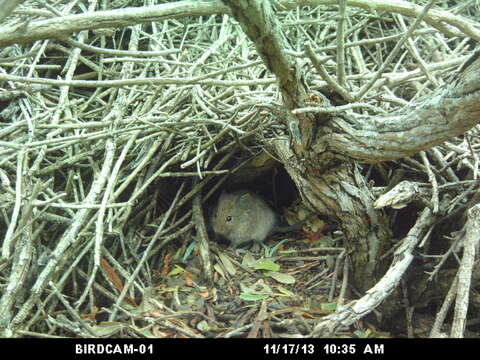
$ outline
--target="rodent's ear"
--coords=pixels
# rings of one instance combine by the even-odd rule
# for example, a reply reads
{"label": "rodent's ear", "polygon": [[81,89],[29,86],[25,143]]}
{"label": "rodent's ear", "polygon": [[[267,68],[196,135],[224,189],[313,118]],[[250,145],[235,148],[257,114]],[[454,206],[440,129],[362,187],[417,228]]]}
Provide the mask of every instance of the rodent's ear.
{"label": "rodent's ear", "polygon": [[248,193],[246,193],[241,195],[238,202],[240,207],[245,208],[247,208],[251,206],[253,202],[253,198],[252,194]]}

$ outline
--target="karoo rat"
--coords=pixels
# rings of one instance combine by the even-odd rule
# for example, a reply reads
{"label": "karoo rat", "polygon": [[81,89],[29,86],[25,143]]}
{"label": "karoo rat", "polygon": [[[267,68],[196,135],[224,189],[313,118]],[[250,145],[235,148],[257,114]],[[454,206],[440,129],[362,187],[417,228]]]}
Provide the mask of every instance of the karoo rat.
{"label": "karoo rat", "polygon": [[265,201],[259,196],[247,190],[238,190],[230,193],[222,193],[211,215],[211,225],[215,234],[229,240],[234,250],[238,246],[249,241],[262,242],[268,236],[274,233],[294,231],[300,229],[305,221],[299,223],[292,226],[279,226],[279,219],[277,215]]}

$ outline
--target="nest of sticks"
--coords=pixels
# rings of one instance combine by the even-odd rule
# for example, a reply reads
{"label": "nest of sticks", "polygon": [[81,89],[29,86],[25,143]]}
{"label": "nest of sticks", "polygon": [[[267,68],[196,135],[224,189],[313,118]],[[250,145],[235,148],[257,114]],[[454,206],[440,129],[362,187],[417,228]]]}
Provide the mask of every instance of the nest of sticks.
{"label": "nest of sticks", "polygon": [[[220,189],[231,182],[240,171],[266,154],[275,159],[268,146],[270,140],[289,135],[282,121],[282,104],[275,78],[266,69],[251,43],[234,20],[224,14],[182,18],[82,31],[60,39],[45,39],[23,44],[12,44],[1,50],[0,187],[1,289],[0,314],[13,336],[182,337],[304,336],[310,333],[316,320],[333,311],[342,302],[347,280],[342,281],[344,254],[340,232],[321,231],[314,223],[295,241],[267,243],[271,250],[247,252],[242,261],[232,256],[225,244],[201,241],[208,233],[208,212]],[[465,211],[478,202],[480,140],[477,127],[464,135],[409,158],[374,166],[360,165],[380,196],[392,187],[391,178],[399,169],[436,208],[448,208],[445,220],[431,226],[435,232],[420,249],[421,271],[430,271],[429,280],[441,279],[444,297],[454,280]],[[385,71],[383,87],[359,106],[347,106],[342,111],[368,116],[392,111],[426,95],[469,57],[469,38],[459,36],[458,30],[441,33],[443,23],[425,22],[415,30],[405,52],[400,52]],[[407,28],[403,15],[349,8],[348,47],[354,48],[347,68],[364,68],[363,74],[346,73],[359,86],[369,80]],[[328,89],[328,83],[317,73],[303,51],[303,42],[316,42],[315,52],[323,54],[326,70],[335,70],[335,7],[324,6],[303,11],[278,10],[277,15],[293,48],[284,50],[299,61],[314,95]],[[27,1],[2,23],[8,29],[29,20],[30,24],[59,15],[49,5],[39,9],[35,1]],[[415,203],[407,203],[403,209],[390,210],[395,236],[404,236],[415,220]],[[433,291],[427,282],[414,285],[426,309],[433,305],[424,296]],[[472,1],[468,7],[459,5],[457,13],[466,17],[479,12]],[[86,11],[63,0],[57,5],[74,15]],[[258,172],[268,173],[282,164],[270,162],[266,171],[262,160]],[[142,6],[144,2],[116,2],[117,7]],[[366,327],[358,324],[356,331],[367,331]]]}

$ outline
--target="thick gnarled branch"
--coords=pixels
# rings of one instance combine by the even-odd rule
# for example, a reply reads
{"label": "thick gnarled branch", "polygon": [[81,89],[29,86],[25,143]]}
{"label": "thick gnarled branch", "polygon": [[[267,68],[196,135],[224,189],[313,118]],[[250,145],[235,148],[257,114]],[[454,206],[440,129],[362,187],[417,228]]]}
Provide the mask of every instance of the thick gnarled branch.
{"label": "thick gnarled branch", "polygon": [[314,149],[323,157],[336,157],[370,163],[403,158],[442,143],[446,140],[462,134],[480,122],[480,52],[476,52],[467,62],[461,71],[450,84],[436,90],[425,101],[414,106],[404,108],[397,113],[366,118],[360,120],[344,117],[337,117],[321,129],[320,135],[315,142]]}
{"label": "thick gnarled branch", "polygon": [[297,150],[301,152],[309,147],[313,134],[314,126],[314,117],[310,114],[294,114],[290,111],[302,106],[307,94],[307,90],[299,67],[296,60],[283,52],[290,47],[282,32],[280,25],[269,2],[258,0],[246,0],[242,1],[230,0],[222,0],[231,10],[232,14],[242,27],[243,31],[255,45],[258,53],[266,66],[277,78],[279,89],[281,91],[284,105],[288,111],[287,120],[290,134],[296,145],[302,144]]}

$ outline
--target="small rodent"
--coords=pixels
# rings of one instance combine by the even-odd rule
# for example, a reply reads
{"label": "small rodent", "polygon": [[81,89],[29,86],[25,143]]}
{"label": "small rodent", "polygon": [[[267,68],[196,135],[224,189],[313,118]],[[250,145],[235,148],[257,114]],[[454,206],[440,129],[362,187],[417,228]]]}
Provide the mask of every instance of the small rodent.
{"label": "small rodent", "polygon": [[261,197],[247,190],[239,190],[229,193],[222,193],[211,215],[211,225],[215,234],[229,240],[235,250],[237,246],[249,241],[262,242],[268,236],[274,233],[283,232],[287,232],[300,229],[305,221],[299,223],[292,226],[283,227],[279,225],[279,220],[277,215]]}

